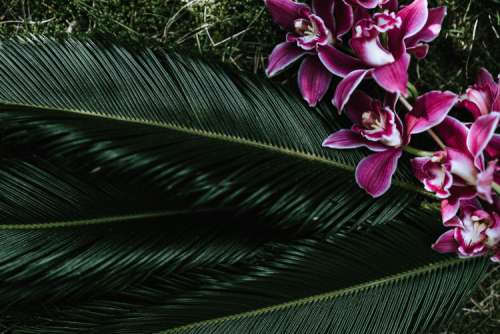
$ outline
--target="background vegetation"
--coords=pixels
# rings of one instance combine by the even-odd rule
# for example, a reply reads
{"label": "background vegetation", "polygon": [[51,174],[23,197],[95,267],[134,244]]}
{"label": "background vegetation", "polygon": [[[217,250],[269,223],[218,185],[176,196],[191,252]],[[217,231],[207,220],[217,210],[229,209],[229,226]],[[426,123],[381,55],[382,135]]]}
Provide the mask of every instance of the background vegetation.
{"label": "background vegetation", "polygon": [[[262,73],[267,55],[275,44],[282,39],[282,33],[269,19],[261,0],[56,0],[3,0],[0,4],[0,38],[38,34],[62,38],[68,35],[112,40],[133,47],[169,48],[220,60],[243,71]],[[414,81],[419,89],[451,89],[459,92],[472,82],[478,67],[485,66],[495,75],[500,73],[499,57],[500,53],[500,0],[429,0],[434,5],[448,5],[448,15],[443,33],[437,41],[433,43],[429,57],[412,68]],[[497,266],[453,324],[442,333],[497,333],[500,326],[500,270]]]}

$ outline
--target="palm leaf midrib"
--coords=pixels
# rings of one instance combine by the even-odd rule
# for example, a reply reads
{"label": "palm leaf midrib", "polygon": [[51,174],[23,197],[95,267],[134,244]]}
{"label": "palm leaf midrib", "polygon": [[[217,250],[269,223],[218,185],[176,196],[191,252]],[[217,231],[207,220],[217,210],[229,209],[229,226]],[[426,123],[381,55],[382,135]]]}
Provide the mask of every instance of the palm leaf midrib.
{"label": "palm leaf midrib", "polygon": [[308,297],[277,305],[261,308],[256,310],[198,322],[169,329],[161,332],[160,334],[171,334],[178,333],[204,326],[213,325],[223,322],[258,316],[264,314],[278,311],[298,306],[329,300],[363,291],[371,288],[378,287],[402,280],[408,279],[435,271],[451,267],[470,261],[474,261],[474,259],[460,259],[454,258],[452,259],[435,262],[407,271],[377,279],[345,288],[313,296]]}
{"label": "palm leaf midrib", "polygon": [[45,223],[15,224],[0,224],[0,230],[32,230],[60,228],[80,227],[81,226],[96,225],[123,222],[134,220],[157,218],[175,215],[175,211],[168,210],[162,211],[152,211],[146,211],[139,213],[135,213],[120,215],[107,215],[99,217],[86,219],[62,221],[57,221]]}
{"label": "palm leaf midrib", "polygon": [[[343,164],[314,154],[292,149],[287,147],[276,146],[269,143],[261,142],[251,139],[208,131],[166,122],[161,123],[142,119],[127,117],[121,117],[113,115],[106,115],[84,110],[65,108],[59,108],[48,106],[23,104],[1,101],[0,104],[5,106],[31,108],[48,111],[70,112],[74,114],[137,124],[158,127],[174,131],[215,140],[219,140],[266,150],[292,157],[298,159],[310,161],[328,165],[352,173],[356,170],[354,167],[347,164]],[[398,180],[393,180],[393,185],[428,197],[435,198],[431,194],[413,184]]]}

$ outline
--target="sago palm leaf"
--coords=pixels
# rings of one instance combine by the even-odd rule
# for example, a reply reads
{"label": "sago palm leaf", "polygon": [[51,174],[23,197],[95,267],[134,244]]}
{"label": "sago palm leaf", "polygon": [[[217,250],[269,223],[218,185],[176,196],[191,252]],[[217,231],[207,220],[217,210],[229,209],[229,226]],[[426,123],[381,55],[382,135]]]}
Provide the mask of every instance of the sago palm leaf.
{"label": "sago palm leaf", "polygon": [[0,123],[5,129],[3,136],[4,144],[13,143],[15,153],[23,149],[18,146],[24,143],[30,151],[90,171],[98,167],[109,177],[127,178],[139,182],[153,180],[151,186],[161,190],[170,190],[194,205],[229,206],[252,208],[278,222],[287,224],[317,222],[316,227],[337,230],[348,223],[352,226],[368,222],[374,224],[389,221],[407,206],[418,206],[417,195],[422,192],[414,183],[407,168],[401,167],[395,182],[395,189],[382,199],[374,200],[357,187],[352,176],[356,163],[363,157],[364,151],[338,152],[321,148],[321,141],[339,124],[338,117],[328,108],[310,110],[295,96],[278,87],[257,79],[231,75],[218,67],[178,55],[155,55],[149,51],[137,55],[117,47],[100,47],[88,42],[68,41],[62,44],[49,40],[4,42],[0,49],[0,104],[3,110]]}
{"label": "sago palm leaf", "polygon": [[263,80],[234,75],[221,68],[178,55],[133,54],[121,48],[74,41],[38,40],[1,43],[0,47],[0,134],[4,156],[13,159],[0,165],[0,205],[3,211],[0,226],[0,294],[4,299],[0,311],[0,328],[17,333],[152,333],[160,331],[186,333],[416,333],[428,331],[448,319],[486,271],[486,260],[463,261],[435,254],[429,247],[441,231],[436,215],[419,208],[423,196],[402,164],[392,191],[377,201],[365,195],[354,183],[352,172],[363,151],[339,152],[323,150],[319,144],[341,121],[326,106],[310,111],[296,96]]}
{"label": "sago palm leaf", "polygon": [[[9,199],[21,197],[27,222],[45,222],[41,226],[1,225],[0,234],[0,293],[2,297],[0,329],[16,333],[195,333],[417,333],[429,331],[448,319],[482,277],[488,262],[484,259],[466,261],[438,255],[427,247],[441,231],[435,221],[400,221],[375,227],[370,230],[345,236],[318,237],[307,233],[275,228],[259,217],[236,217],[227,212],[170,213],[155,217],[118,218],[98,224],[77,226],[49,224],[51,220],[77,221],[81,217],[123,207],[121,201],[124,191],[129,193],[128,210],[141,210],[143,193],[130,189],[128,184],[113,185],[81,174],[76,182],[72,173],[42,162],[3,161],[0,171],[9,181],[0,182],[2,208],[8,212],[21,212],[19,205]],[[20,188],[12,187],[14,183],[23,184]],[[95,205],[81,206],[87,202]]]}

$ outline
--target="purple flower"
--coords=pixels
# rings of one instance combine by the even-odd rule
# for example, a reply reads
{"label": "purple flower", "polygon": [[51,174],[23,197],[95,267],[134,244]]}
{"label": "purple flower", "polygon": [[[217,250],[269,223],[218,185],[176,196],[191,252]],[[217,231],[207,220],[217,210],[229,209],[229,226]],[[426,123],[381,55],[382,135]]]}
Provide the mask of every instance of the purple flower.
{"label": "purple flower", "polygon": [[368,9],[372,9],[378,6],[381,7],[389,2],[396,2],[393,0],[350,0],[348,1],[351,5],[355,6],[359,6]]}
{"label": "purple flower", "polygon": [[431,157],[420,157],[412,160],[412,166],[416,177],[423,183],[426,190],[435,193],[438,198],[447,198],[451,195],[450,190],[453,183],[453,177],[451,171],[451,165],[447,160],[446,152],[442,151],[433,153],[435,154]]}
{"label": "purple flower", "polygon": [[494,81],[493,77],[486,69],[482,68],[479,72],[476,81],[476,83],[467,89],[465,94],[461,97],[461,101],[460,105],[464,107],[470,111],[475,119],[481,116],[486,115],[492,112],[500,112],[500,80],[497,82]]}
{"label": "purple flower", "polygon": [[433,250],[443,253],[452,253],[456,252],[461,257],[471,257],[483,255],[491,250],[494,254],[492,260],[498,262],[500,261],[500,216],[495,212],[490,213],[480,208],[477,202],[470,201],[462,206],[460,217],[456,216],[444,223],[446,227],[453,228],[440,236],[436,242],[432,245]]}
{"label": "purple flower", "polygon": [[379,101],[371,99],[368,95],[360,91],[355,91],[347,107],[346,114],[354,124],[350,130],[340,130],[330,135],[323,143],[324,147],[339,149],[349,149],[361,147],[365,147],[375,152],[362,160],[356,168],[356,180],[358,185],[374,197],[379,197],[389,189],[398,161],[402,154],[404,146],[409,144],[412,135],[423,132],[443,121],[449,111],[455,104],[458,96],[450,92],[432,91],[418,98],[413,109],[405,117],[404,124],[395,112],[395,102],[383,104]]}
{"label": "purple flower", "polygon": [[[494,204],[494,196],[492,190],[493,183],[500,181],[500,173],[497,164],[498,155],[487,163],[484,153],[496,130],[500,119],[500,113],[495,112],[479,117],[469,128],[464,124],[456,119],[449,116],[441,123],[435,129],[447,147],[443,152],[444,158],[439,163],[441,167],[449,171],[453,176],[452,186],[448,188],[449,195],[441,203],[441,209],[443,221],[447,221],[456,215],[462,202],[473,198],[477,196],[490,204]],[[414,165],[417,177],[422,180],[421,175],[427,172],[420,168],[424,166],[417,161]]]}
{"label": "purple flower", "polygon": [[[355,54],[355,58],[331,47],[324,49],[323,54],[319,55],[324,65],[334,74],[344,78],[338,85],[332,102],[340,111],[344,108],[350,97],[362,80],[371,76],[378,84],[388,92],[407,95],[408,75],[408,69],[410,61],[410,53],[416,54],[420,58],[425,57],[428,48],[425,42],[431,41],[436,38],[440,31],[442,22],[446,13],[445,8],[428,9],[427,0],[416,0],[396,13],[387,10],[371,15],[365,15],[353,25],[350,45]],[[392,3],[388,1],[385,6]],[[370,6],[376,2],[370,2]]]}
{"label": "purple flower", "polygon": [[312,10],[308,5],[289,0],[265,0],[266,5],[274,21],[287,31],[286,41],[277,45],[270,54],[266,72],[269,77],[274,76],[299,59],[304,58],[300,66],[298,77],[298,82],[301,93],[310,106],[315,106],[324,96],[330,85],[332,75],[322,64],[318,57],[325,48],[329,48],[334,41],[349,31],[353,23],[353,9],[342,0],[313,0]]}
{"label": "purple flower", "polygon": [[[461,96],[461,101],[460,105],[470,111],[474,118],[475,119],[493,112],[500,112],[500,79],[496,83],[491,74],[486,69],[482,68],[479,72],[477,78],[476,83],[467,89],[465,94]],[[486,149],[487,154],[491,157],[498,157],[500,154],[500,135],[495,134]]]}

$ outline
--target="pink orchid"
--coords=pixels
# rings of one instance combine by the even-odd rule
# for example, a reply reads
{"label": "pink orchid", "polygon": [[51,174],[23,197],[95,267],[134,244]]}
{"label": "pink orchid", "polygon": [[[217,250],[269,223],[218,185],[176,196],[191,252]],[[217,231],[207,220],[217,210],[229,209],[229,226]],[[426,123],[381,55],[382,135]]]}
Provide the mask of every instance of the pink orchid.
{"label": "pink orchid", "polygon": [[496,83],[493,77],[486,69],[482,68],[479,72],[476,81],[476,83],[467,89],[465,94],[461,98],[461,105],[470,111],[475,119],[481,116],[486,115],[492,112],[500,112],[500,79]]}
{"label": "pink orchid", "polygon": [[304,58],[300,66],[298,76],[298,82],[301,93],[310,106],[315,106],[324,96],[330,85],[332,76],[319,59],[318,55],[322,53],[325,47],[330,46],[337,39],[349,31],[353,23],[353,9],[342,0],[313,0],[311,9],[308,5],[290,0],[265,0],[266,5],[274,21],[289,32],[286,37],[286,41],[277,45],[270,54],[266,72],[269,77],[274,76],[299,59]]}
{"label": "pink orchid", "polygon": [[[364,17],[355,23],[352,29],[352,37],[350,41],[350,45],[355,54],[355,58],[329,46],[322,47],[323,51],[319,56],[324,65],[334,74],[344,78],[338,85],[332,102],[340,111],[344,108],[351,95],[365,78],[372,77],[383,88],[388,92],[407,95],[408,75],[408,69],[410,61],[410,53],[416,54],[420,58],[425,57],[428,47],[424,42],[429,42],[436,38],[440,31],[446,11],[445,7],[428,9],[427,0],[415,0],[409,5],[403,8],[396,13],[388,10]],[[382,37],[386,37],[388,43],[384,43]],[[392,3],[386,2],[386,6]]]}
{"label": "pink orchid", "polygon": [[500,262],[500,216],[495,212],[490,213],[480,208],[478,204],[473,202],[468,202],[462,206],[460,217],[455,216],[444,223],[445,227],[453,228],[440,236],[436,242],[432,245],[433,250],[443,253],[458,253],[460,257],[471,257],[483,255],[490,251],[494,253],[492,260],[496,262]]}
{"label": "pink orchid", "polygon": [[398,161],[402,154],[404,146],[408,145],[412,135],[420,133],[442,122],[457,100],[457,96],[450,92],[433,91],[425,94],[417,99],[414,107],[405,117],[404,124],[395,112],[395,102],[383,104],[379,101],[372,99],[364,93],[357,91],[353,93],[353,99],[349,102],[346,113],[354,124],[350,130],[340,130],[330,135],[323,143],[323,147],[338,149],[349,149],[361,147],[365,147],[377,153],[372,154],[360,161],[356,169],[356,181],[358,185],[374,197],[379,197],[389,189]]}
{"label": "pink orchid", "polygon": [[447,198],[451,195],[450,190],[453,183],[453,177],[451,173],[451,165],[447,159],[446,152],[442,151],[434,153],[432,157],[421,157],[412,159],[412,164],[415,175],[424,185],[424,186],[427,191],[435,193],[438,198]]}
{"label": "pink orchid", "polygon": [[414,160],[413,165],[416,176],[425,184],[430,184],[426,189],[435,192],[440,198],[445,198],[441,203],[443,221],[447,221],[456,215],[462,202],[477,197],[493,205],[494,197],[492,189],[493,183],[500,181],[500,173],[497,163],[498,156],[486,163],[484,152],[494,135],[500,119],[500,113],[494,112],[480,117],[468,129],[466,125],[451,116],[446,117],[435,129],[446,146],[446,149],[438,153],[441,158],[430,163],[418,158]]}
{"label": "pink orchid", "polygon": [[[479,72],[476,81],[476,83],[467,89],[465,94],[461,97],[461,101],[460,105],[470,111],[472,115],[475,119],[493,112],[500,112],[500,79],[496,82],[491,74],[486,69],[482,68]],[[495,134],[486,149],[488,155],[492,157],[500,155],[500,135]]]}
{"label": "pink orchid", "polygon": [[394,0],[350,0],[347,2],[353,6],[359,6],[368,9],[372,9],[378,7],[376,6],[382,7],[388,3],[389,2],[398,2]]}

